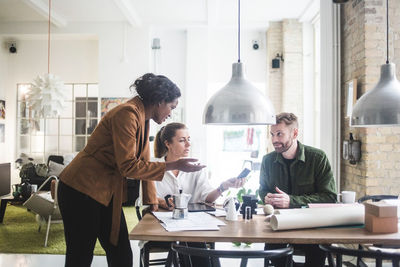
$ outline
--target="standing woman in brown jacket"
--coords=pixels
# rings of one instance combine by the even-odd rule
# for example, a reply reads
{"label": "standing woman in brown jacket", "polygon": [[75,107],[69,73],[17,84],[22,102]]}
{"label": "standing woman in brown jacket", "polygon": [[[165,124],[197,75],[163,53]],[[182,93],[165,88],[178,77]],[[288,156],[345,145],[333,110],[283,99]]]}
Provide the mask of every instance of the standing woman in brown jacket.
{"label": "standing woman in brown jacket", "polygon": [[127,198],[127,177],[144,180],[143,189],[147,194],[144,203],[157,204],[155,186],[151,180],[161,181],[166,171],[177,169],[187,172],[197,171],[205,166],[192,164],[195,159],[182,159],[172,162],[150,162],[149,143],[149,121],[151,119],[160,125],[171,113],[178,103],[178,99],[181,95],[179,88],[166,77],[149,73],[137,79],[130,87],[136,91],[138,95],[129,101],[114,108],[103,117],[89,139],[86,146],[63,171],[60,175],[60,183],[58,189],[59,205],[64,224],[64,230],[67,249],[65,267],[85,267],[91,265],[95,243],[98,238],[106,253],[108,265],[121,267],[132,266],[132,253],[126,223],[122,209],[122,204]]}

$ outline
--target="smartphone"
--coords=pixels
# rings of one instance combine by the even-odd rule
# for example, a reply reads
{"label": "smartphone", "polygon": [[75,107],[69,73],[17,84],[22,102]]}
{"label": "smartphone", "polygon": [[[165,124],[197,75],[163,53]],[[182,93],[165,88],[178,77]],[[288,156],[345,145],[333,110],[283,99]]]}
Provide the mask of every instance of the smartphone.
{"label": "smartphone", "polygon": [[251,172],[248,168],[244,168],[241,172],[237,177],[238,179],[243,178],[244,178]]}

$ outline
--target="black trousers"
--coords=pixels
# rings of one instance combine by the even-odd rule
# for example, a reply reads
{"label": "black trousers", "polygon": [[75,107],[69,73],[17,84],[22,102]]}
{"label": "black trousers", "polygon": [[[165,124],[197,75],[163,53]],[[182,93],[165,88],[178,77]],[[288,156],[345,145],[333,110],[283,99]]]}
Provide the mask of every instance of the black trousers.
{"label": "black trousers", "polygon": [[[326,253],[318,247],[320,246],[316,244],[290,244],[294,247],[295,251],[297,249],[304,251],[305,255],[305,265],[303,266],[310,267],[321,267],[325,265]],[[264,249],[268,250],[282,248],[287,247],[287,245],[285,244],[267,244],[266,242]],[[273,259],[272,264],[277,267],[285,266],[286,261],[285,260],[277,259],[279,260],[274,260]]]}
{"label": "black trousers", "polygon": [[97,238],[105,251],[108,264],[109,267],[131,267],[133,264],[133,259],[125,218],[122,210],[121,213],[121,221],[119,239],[117,246],[112,245],[109,241],[110,237],[112,217],[112,202],[106,207],[88,196],[68,186],[60,181],[58,188],[58,198],[60,211],[63,219],[66,244],[66,256],[65,267],[90,267],[93,257],[93,252]]}

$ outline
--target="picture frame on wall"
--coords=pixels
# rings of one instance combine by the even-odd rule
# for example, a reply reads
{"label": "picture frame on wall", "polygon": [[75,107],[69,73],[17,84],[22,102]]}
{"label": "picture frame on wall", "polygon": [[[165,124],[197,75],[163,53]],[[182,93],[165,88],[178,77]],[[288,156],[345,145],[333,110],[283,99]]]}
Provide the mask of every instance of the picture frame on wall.
{"label": "picture frame on wall", "polygon": [[5,106],[5,100],[0,100],[0,120],[4,120],[5,118],[5,111],[6,113]]}
{"label": "picture frame on wall", "polygon": [[122,97],[111,97],[107,98],[101,98],[101,117],[102,117],[109,111],[113,108],[120,104],[127,102],[130,98]]}
{"label": "picture frame on wall", "polygon": [[349,80],[351,81],[346,82],[346,99],[345,97],[346,105],[346,117],[350,117],[352,112],[353,106],[355,103],[357,99],[357,80],[355,79]]}

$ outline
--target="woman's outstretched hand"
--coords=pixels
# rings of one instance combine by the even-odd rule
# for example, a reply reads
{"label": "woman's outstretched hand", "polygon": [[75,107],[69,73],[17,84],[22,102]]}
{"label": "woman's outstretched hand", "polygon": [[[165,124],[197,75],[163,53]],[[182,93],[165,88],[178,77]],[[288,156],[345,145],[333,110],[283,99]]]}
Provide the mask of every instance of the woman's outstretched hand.
{"label": "woman's outstretched hand", "polygon": [[169,170],[179,170],[185,172],[195,172],[200,170],[205,167],[207,166],[203,165],[200,165],[200,163],[197,163],[198,160],[194,158],[183,158],[176,161],[166,162],[166,169]]}

